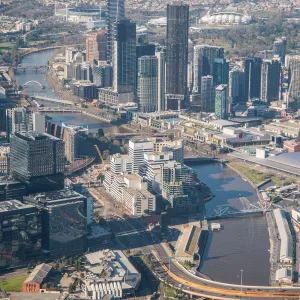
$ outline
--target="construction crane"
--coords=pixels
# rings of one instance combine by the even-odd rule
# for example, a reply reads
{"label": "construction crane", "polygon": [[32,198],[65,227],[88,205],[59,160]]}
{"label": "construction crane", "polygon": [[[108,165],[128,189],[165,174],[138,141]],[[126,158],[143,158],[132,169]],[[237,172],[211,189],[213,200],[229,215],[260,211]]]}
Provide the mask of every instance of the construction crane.
{"label": "construction crane", "polygon": [[105,162],[103,158],[102,154],[99,148],[98,149],[98,145],[94,145],[94,146],[96,149],[99,156],[101,160],[102,164],[105,164]]}

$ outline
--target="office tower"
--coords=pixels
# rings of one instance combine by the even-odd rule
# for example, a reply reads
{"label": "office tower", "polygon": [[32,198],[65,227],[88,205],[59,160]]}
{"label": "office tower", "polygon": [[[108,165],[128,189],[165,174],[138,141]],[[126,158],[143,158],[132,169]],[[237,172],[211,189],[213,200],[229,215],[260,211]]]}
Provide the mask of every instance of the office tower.
{"label": "office tower", "polygon": [[281,80],[280,82],[281,72],[281,63],[279,57],[278,59],[268,60],[264,60],[262,64],[261,77],[261,100],[265,102],[271,102],[269,101],[279,100],[280,86]]}
{"label": "office tower", "polygon": [[27,132],[20,132],[12,134],[10,146],[11,146],[10,167],[11,172],[14,177],[26,185],[29,193],[43,192],[63,188],[64,184],[64,173],[65,163],[64,142],[59,139],[44,133],[44,134],[32,131]]}
{"label": "office tower", "polygon": [[229,73],[229,99],[231,100],[232,104],[236,104],[240,102],[244,102],[245,100],[245,72],[240,69],[241,68],[235,67]]}
{"label": "office tower", "polygon": [[250,101],[253,98],[260,98],[261,78],[261,71],[262,59],[259,57],[251,57],[245,60],[245,85],[246,101]]}
{"label": "office tower", "polygon": [[24,197],[24,203],[29,204],[36,207],[41,215],[42,223],[42,246],[43,252],[47,254],[51,258],[60,258],[63,256],[69,256],[82,255],[85,251],[86,247],[87,229],[87,198],[72,190],[65,189],[56,191],[34,194]]}
{"label": "office tower", "polygon": [[214,60],[213,67],[213,77],[214,85],[227,84],[228,84],[229,78],[229,62],[227,61],[223,58],[217,58]]}
{"label": "office tower", "polygon": [[132,171],[132,159],[127,155],[126,155],[115,154],[110,157],[110,169],[114,174],[129,173],[129,175]]}
{"label": "office tower", "polygon": [[193,91],[196,92],[201,92],[201,78],[202,76],[213,75],[213,70],[214,62],[216,58],[224,58],[224,49],[222,48],[217,47],[208,45],[198,45],[194,47],[194,78]]}
{"label": "office tower", "polygon": [[185,107],[186,103],[185,103],[187,95],[187,78],[188,56],[188,42],[189,20],[189,6],[180,2],[175,2],[175,3],[167,5],[167,26],[166,49],[166,110],[178,110]]}
{"label": "office tower", "polygon": [[7,132],[8,136],[11,133],[22,131],[30,131],[34,130],[43,133],[45,132],[45,115],[43,115],[37,112],[32,112],[22,107],[16,107],[18,108],[7,109],[6,112],[6,124]]}
{"label": "office tower", "polygon": [[140,112],[153,112],[157,111],[158,99],[158,61],[157,57],[153,56],[143,56],[138,59],[138,85],[137,92],[138,104],[138,108]]}
{"label": "office tower", "polygon": [[136,24],[127,19],[118,21],[114,26],[113,61],[113,90],[118,93],[135,93],[136,71]]}
{"label": "office tower", "polygon": [[0,144],[0,176],[8,175],[9,174],[9,170],[10,152],[10,148],[9,144]]}
{"label": "office tower", "polygon": [[259,52],[259,56],[263,59],[272,59],[274,56],[274,51],[272,50],[264,50]]}
{"label": "office tower", "polygon": [[93,65],[92,70],[93,78],[93,82],[95,85],[95,86],[103,88],[112,86],[112,77],[113,75],[112,68],[109,64],[101,63],[98,62],[98,65]]}
{"label": "office tower", "polygon": [[95,62],[94,61],[94,60],[99,61],[106,61],[107,59],[107,31],[103,29],[99,30],[86,38],[86,60],[91,63]]}
{"label": "office tower", "polygon": [[42,238],[41,217],[38,213],[38,210],[33,206],[24,204],[17,200],[12,200],[8,201],[4,201],[0,203],[0,232],[1,236],[0,243],[0,269],[24,266],[24,262],[27,265],[30,260],[41,259],[41,242]]}
{"label": "office tower", "polygon": [[215,90],[213,82],[213,77],[209,75],[205,76],[202,76],[201,79],[201,90],[200,99],[201,111],[206,112],[213,112],[215,108]]}
{"label": "office tower", "polygon": [[107,34],[107,59],[108,61],[112,61],[113,53],[113,49],[114,33],[113,31],[114,23],[124,19],[125,17],[124,0],[107,0],[107,29],[108,27]]}
{"label": "office tower", "polygon": [[160,111],[164,111],[165,109],[165,82],[166,78],[165,67],[166,69],[165,62],[165,58],[166,54],[165,53],[165,49],[160,49],[155,52],[155,56],[157,57],[158,63],[158,95],[157,100],[158,98],[158,103],[157,110]]}
{"label": "office tower", "polygon": [[278,55],[280,58],[281,63],[283,64],[285,63],[285,59],[286,51],[287,41],[286,37],[282,37],[275,40],[274,45],[274,55]]}
{"label": "office tower", "polygon": [[220,85],[216,87],[215,92],[215,112],[216,118],[220,119],[224,119],[224,120],[228,118],[228,86],[226,85]]}
{"label": "office tower", "polygon": [[[138,70],[138,59],[143,56],[154,56],[155,54],[155,44],[144,43],[140,43],[136,45],[136,70]],[[138,76],[136,78],[136,88],[138,85]],[[139,74],[135,74],[137,75]]]}
{"label": "office tower", "polygon": [[82,139],[80,139],[80,135],[88,134],[88,129],[81,127],[83,126],[71,125],[67,125],[63,123],[62,124],[63,131],[61,139],[65,142],[65,157],[68,162],[72,163],[76,162],[74,161],[79,158],[79,146],[81,140],[82,142]]}
{"label": "office tower", "polygon": [[129,141],[129,157],[131,158],[132,162],[132,172],[138,172],[139,166],[143,163],[144,157],[144,153],[151,152],[153,151],[153,141],[146,139],[136,138]]}
{"label": "office tower", "polygon": [[300,56],[296,55],[298,56],[291,56],[287,57],[287,63],[289,82],[288,96],[289,100],[296,99],[300,99]]}

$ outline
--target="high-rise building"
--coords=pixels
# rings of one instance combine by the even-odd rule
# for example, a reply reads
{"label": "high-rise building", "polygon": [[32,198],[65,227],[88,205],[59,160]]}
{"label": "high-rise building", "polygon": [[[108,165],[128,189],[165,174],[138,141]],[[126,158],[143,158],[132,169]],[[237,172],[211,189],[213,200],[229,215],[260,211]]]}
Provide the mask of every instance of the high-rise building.
{"label": "high-rise building", "polygon": [[213,82],[213,77],[209,75],[205,76],[202,76],[201,79],[201,90],[200,99],[201,111],[206,112],[213,112],[215,109],[215,90]]}
{"label": "high-rise building", "polygon": [[225,49],[214,46],[206,45],[198,45],[194,47],[194,78],[193,91],[196,92],[201,92],[201,78],[202,76],[213,75],[214,67],[214,62],[216,58],[224,58],[224,50]]}
{"label": "high-rise building", "polygon": [[82,255],[85,251],[86,247],[87,229],[87,198],[74,191],[65,189],[63,190],[49,192],[38,194],[34,194],[24,197],[24,203],[29,204],[36,207],[40,213],[42,221],[42,248],[44,253],[48,253],[49,257],[54,258],[65,256],[69,256]]}
{"label": "high-rise building", "polygon": [[92,63],[96,60],[97,61],[106,61],[107,59],[107,31],[103,29],[99,30],[86,38],[86,60]]}
{"label": "high-rise building", "polygon": [[239,68],[237,67],[232,69],[229,73],[229,97],[232,103],[232,104],[236,104],[240,102],[244,102],[245,100],[245,72]]}
{"label": "high-rise building", "polygon": [[93,65],[92,70],[93,78],[93,82],[95,85],[95,86],[103,88],[112,86],[112,66],[108,64],[104,63],[99,63],[98,61],[98,65]]}
{"label": "high-rise building", "polygon": [[[144,43],[140,43],[136,45],[136,70],[139,70],[138,69],[138,60],[143,56],[154,56],[155,54],[155,44]],[[137,71],[136,76],[137,74],[136,81],[136,88],[138,85],[138,71]]]}
{"label": "high-rise building", "polygon": [[158,95],[157,100],[158,98],[157,110],[160,111],[164,111],[165,109],[165,87],[166,73],[165,69],[166,67],[165,58],[166,54],[165,53],[165,49],[160,49],[155,52],[155,56],[157,57],[158,63]]}
{"label": "high-rise building", "polygon": [[6,126],[8,135],[11,133],[23,131],[30,131],[34,130],[44,134],[45,130],[45,115],[43,115],[37,112],[32,112],[22,107],[16,107],[18,108],[7,109],[6,112]]}
{"label": "high-rise building", "polygon": [[298,56],[291,56],[287,57],[286,67],[288,68],[289,82],[289,90],[288,92],[289,96],[289,100],[296,99],[300,99],[300,56],[296,55]]}
{"label": "high-rise building", "polygon": [[259,57],[250,57],[246,59],[245,64],[245,85],[246,101],[248,101],[252,99],[253,98],[260,98],[261,80],[261,73],[262,59]]}
{"label": "high-rise building", "polygon": [[185,104],[187,93],[187,83],[188,51],[188,42],[189,20],[189,6],[180,2],[175,2],[172,4],[167,4],[167,26],[166,49],[166,109],[177,110],[185,107],[186,103]]}
{"label": "high-rise building", "polygon": [[0,233],[1,237],[0,242],[0,269],[3,269],[23,266],[32,260],[42,258],[41,245],[42,235],[41,222],[41,218],[35,206],[24,204],[17,200],[11,200],[9,201],[4,201],[0,203]]}
{"label": "high-rise building", "polygon": [[221,119],[227,119],[228,117],[228,86],[223,84],[216,87],[215,92],[215,112],[216,118]]}
{"label": "high-rise building", "polygon": [[114,174],[129,173],[129,175],[132,171],[132,159],[127,155],[125,155],[115,154],[111,156],[110,161],[110,169]]}
{"label": "high-rise building", "polygon": [[18,180],[24,183],[27,187],[29,193],[43,192],[63,188],[64,184],[65,154],[63,141],[48,134],[43,134],[36,132],[31,131],[27,132],[17,132],[11,135],[10,170],[13,176]]}
{"label": "high-rise building", "polygon": [[124,0],[107,0],[107,29],[108,27],[107,34],[107,59],[108,61],[112,61],[113,54],[114,32],[113,33],[114,23],[124,19],[125,17]]}
{"label": "high-rise building", "polygon": [[228,84],[229,80],[229,62],[227,61],[223,58],[217,58],[214,60],[213,67],[213,77],[214,85],[227,84]]}
{"label": "high-rise building", "polygon": [[151,152],[153,151],[153,142],[154,141],[146,139],[136,138],[129,141],[129,157],[131,158],[132,162],[132,172],[137,172],[139,168],[139,166],[143,163],[144,157],[144,153]]}
{"label": "high-rise building", "polygon": [[136,73],[136,24],[127,19],[116,22],[114,26],[114,36],[113,59],[113,90],[118,93],[135,93]]}
{"label": "high-rise building", "polygon": [[280,58],[281,63],[284,64],[285,62],[286,49],[287,45],[287,41],[286,37],[282,37],[275,40],[274,45],[274,55],[278,55]]}
{"label": "high-rise building", "polygon": [[281,63],[279,57],[278,59],[268,60],[264,60],[262,65],[261,76],[261,100],[265,102],[276,101],[274,100],[279,100],[280,89],[280,85],[281,81],[280,82],[281,72]]}
{"label": "high-rise building", "polygon": [[156,56],[143,56],[138,59],[138,90],[137,88],[138,107],[140,112],[153,112],[157,111],[158,99],[158,60]]}

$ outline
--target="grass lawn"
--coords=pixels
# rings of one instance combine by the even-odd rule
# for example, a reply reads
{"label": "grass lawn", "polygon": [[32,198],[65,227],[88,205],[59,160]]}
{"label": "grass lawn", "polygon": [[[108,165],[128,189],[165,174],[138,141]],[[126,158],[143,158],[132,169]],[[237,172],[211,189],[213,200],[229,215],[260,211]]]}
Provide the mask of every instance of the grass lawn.
{"label": "grass lawn", "polygon": [[11,49],[14,45],[14,43],[6,42],[4,43],[0,43],[0,50],[1,48],[6,49]]}
{"label": "grass lawn", "polygon": [[21,276],[9,278],[8,279],[0,280],[0,285],[5,291],[12,292],[20,292],[22,289],[23,284],[26,279],[29,276],[26,274]]}

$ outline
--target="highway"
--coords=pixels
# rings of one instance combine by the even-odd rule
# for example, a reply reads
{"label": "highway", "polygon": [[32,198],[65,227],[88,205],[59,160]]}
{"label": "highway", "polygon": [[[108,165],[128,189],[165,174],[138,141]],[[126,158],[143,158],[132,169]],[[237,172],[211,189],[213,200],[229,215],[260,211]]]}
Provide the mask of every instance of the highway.
{"label": "highway", "polygon": [[167,253],[165,244],[161,243],[162,244],[155,244],[154,247],[157,259],[153,270],[157,277],[171,285],[185,291],[186,293],[201,296],[205,296],[210,298],[227,299],[232,299],[236,298],[245,299],[249,299],[249,297],[256,299],[271,299],[275,298],[284,299],[300,299],[300,287],[261,286],[252,286],[231,284],[214,281],[194,275],[185,269],[177,262],[170,258],[170,253]]}

